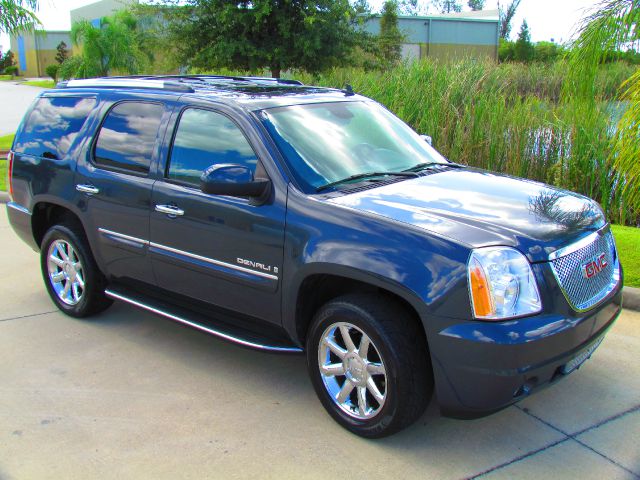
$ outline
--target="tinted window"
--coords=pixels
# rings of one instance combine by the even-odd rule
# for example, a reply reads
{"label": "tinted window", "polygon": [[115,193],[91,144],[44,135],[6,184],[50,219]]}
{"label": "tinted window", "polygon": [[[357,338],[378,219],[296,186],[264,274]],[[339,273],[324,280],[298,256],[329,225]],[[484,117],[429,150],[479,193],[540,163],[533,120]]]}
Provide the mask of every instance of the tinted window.
{"label": "tinted window", "polygon": [[124,169],[144,173],[148,172],[164,107],[158,104],[131,102],[125,102],[117,105],[109,112],[101,128],[95,148],[95,162],[99,165]]}
{"label": "tinted window", "polygon": [[238,126],[224,115],[209,111],[197,109],[188,109],[182,114],[174,142],[168,174],[169,178],[197,185],[204,170],[213,164],[237,164],[246,166],[255,171],[257,160],[256,155]]}
{"label": "tinted window", "polygon": [[15,144],[15,151],[20,153],[56,159],[60,159],[65,156],[95,104],[95,99],[72,97],[46,97],[38,100],[28,117],[19,138]]}

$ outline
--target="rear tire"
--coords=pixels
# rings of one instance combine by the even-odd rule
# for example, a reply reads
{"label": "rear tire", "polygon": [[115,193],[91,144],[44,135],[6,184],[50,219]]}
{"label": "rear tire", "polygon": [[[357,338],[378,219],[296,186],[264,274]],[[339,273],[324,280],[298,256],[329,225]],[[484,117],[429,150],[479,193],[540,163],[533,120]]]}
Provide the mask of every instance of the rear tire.
{"label": "rear tire", "polygon": [[420,417],[429,403],[433,390],[433,375],[427,346],[421,326],[409,315],[407,311],[391,299],[367,294],[354,294],[337,298],[322,306],[315,316],[307,338],[306,349],[308,368],[312,383],[321,402],[330,415],[341,425],[357,435],[368,438],[377,438],[390,435],[408,426]]}
{"label": "rear tire", "polygon": [[110,306],[113,302],[103,294],[106,283],[104,275],[100,272],[89,247],[83,230],[72,222],[52,226],[45,234],[41,246],[41,269],[46,288],[51,298],[58,308],[66,314],[74,317],[81,318],[101,312]]}

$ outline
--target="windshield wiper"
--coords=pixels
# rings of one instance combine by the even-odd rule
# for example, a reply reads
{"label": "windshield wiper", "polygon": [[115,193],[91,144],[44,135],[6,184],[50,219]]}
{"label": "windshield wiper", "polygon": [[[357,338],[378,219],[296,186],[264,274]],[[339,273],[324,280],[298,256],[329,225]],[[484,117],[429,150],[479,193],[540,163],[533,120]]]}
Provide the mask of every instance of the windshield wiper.
{"label": "windshield wiper", "polygon": [[355,180],[368,178],[372,177],[389,176],[416,177],[419,175],[414,172],[406,171],[396,172],[390,171],[392,172],[370,172],[353,175],[337,181],[326,184],[316,188],[316,193],[332,187]]}
{"label": "windshield wiper", "polygon": [[441,165],[453,168],[464,168],[464,165],[451,162],[446,163],[442,162],[427,162],[425,163],[421,163],[402,171],[405,172],[414,172],[422,170],[433,166],[437,166]]}

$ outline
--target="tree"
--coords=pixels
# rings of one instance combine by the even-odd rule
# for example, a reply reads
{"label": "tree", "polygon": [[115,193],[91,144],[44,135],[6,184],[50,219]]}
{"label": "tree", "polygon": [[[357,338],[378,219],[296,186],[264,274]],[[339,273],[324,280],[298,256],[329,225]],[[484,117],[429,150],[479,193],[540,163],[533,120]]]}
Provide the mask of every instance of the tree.
{"label": "tree", "polygon": [[10,49],[3,55],[5,56],[0,55],[0,72],[2,72],[8,67],[10,67],[14,65],[14,56]]}
{"label": "tree", "polygon": [[501,38],[499,39],[498,56],[499,62],[509,62],[515,60],[515,43]]}
{"label": "tree", "polygon": [[511,2],[504,9],[499,1],[498,3],[499,15],[499,37],[504,39],[508,39],[511,31],[511,23],[522,0],[511,0]]}
{"label": "tree", "polygon": [[68,59],[63,63],[59,73],[62,78],[107,76],[114,70],[131,74],[135,74],[141,71],[146,62],[146,58],[139,48],[139,41],[136,18],[129,11],[121,11],[110,17],[103,17],[99,28],[85,20],[72,24],[71,37],[74,44],[82,47],[81,54]]}
{"label": "tree", "polygon": [[385,66],[390,66],[398,62],[401,58],[401,49],[403,40],[403,36],[398,27],[398,5],[395,0],[387,0],[384,4],[380,21],[380,29],[379,42],[380,56]]}
{"label": "tree", "polygon": [[7,33],[11,34],[25,30],[33,29],[37,25],[41,23],[33,11],[38,9],[38,0],[0,0],[0,33]]}
{"label": "tree", "polygon": [[485,5],[485,0],[468,0],[468,5],[471,10],[476,11],[482,11]]}
{"label": "tree", "polygon": [[462,5],[460,0],[432,0],[432,3],[439,13],[443,13],[462,12]]}
{"label": "tree", "polygon": [[169,0],[177,4],[175,8],[164,10],[172,42],[177,48],[178,59],[185,65],[204,69],[225,67],[233,69],[254,70],[269,68],[273,77],[279,77],[283,70],[298,68],[315,73],[335,65],[346,64],[350,53],[360,38],[355,26],[357,19],[355,12],[347,0],[240,0],[232,2],[225,0]]}
{"label": "tree", "polygon": [[63,41],[61,41],[56,48],[56,54],[55,59],[58,64],[62,64],[68,57],[68,51],[66,43]]}
{"label": "tree", "polygon": [[544,63],[551,63],[557,60],[562,53],[562,47],[561,47],[553,42],[542,41],[535,44],[535,51],[534,60]]}
{"label": "tree", "polygon": [[354,11],[358,15],[370,15],[371,13],[371,7],[368,2],[368,0],[356,0],[352,3]]}
{"label": "tree", "polygon": [[523,22],[514,48],[515,60],[528,63],[533,60],[535,52],[535,48],[531,40],[529,28],[525,19]]}
{"label": "tree", "polygon": [[[570,57],[570,75],[566,80],[566,92],[569,97],[577,96],[591,104],[595,110],[595,79],[599,67],[609,53],[616,50],[627,49],[640,41],[640,3],[636,0],[603,0],[593,13],[586,18],[579,31],[579,36],[572,46]],[[626,103],[626,108],[617,125],[610,161],[622,175],[623,180],[618,187],[626,197],[629,205],[628,211],[618,212],[624,222],[625,215],[635,216],[637,222],[640,212],[640,134],[640,70],[636,70],[622,85],[622,98]],[[605,198],[603,208],[607,209]]]}

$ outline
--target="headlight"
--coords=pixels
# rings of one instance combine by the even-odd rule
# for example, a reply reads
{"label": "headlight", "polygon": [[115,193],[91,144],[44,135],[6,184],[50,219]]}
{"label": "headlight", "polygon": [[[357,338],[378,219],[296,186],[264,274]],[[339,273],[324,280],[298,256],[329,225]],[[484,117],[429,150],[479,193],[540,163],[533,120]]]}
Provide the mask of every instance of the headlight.
{"label": "headlight", "polygon": [[475,318],[499,320],[533,314],[541,311],[541,304],[539,292],[529,263],[525,256],[515,249],[506,247],[488,247],[474,250],[469,258],[468,271],[472,307]]}

